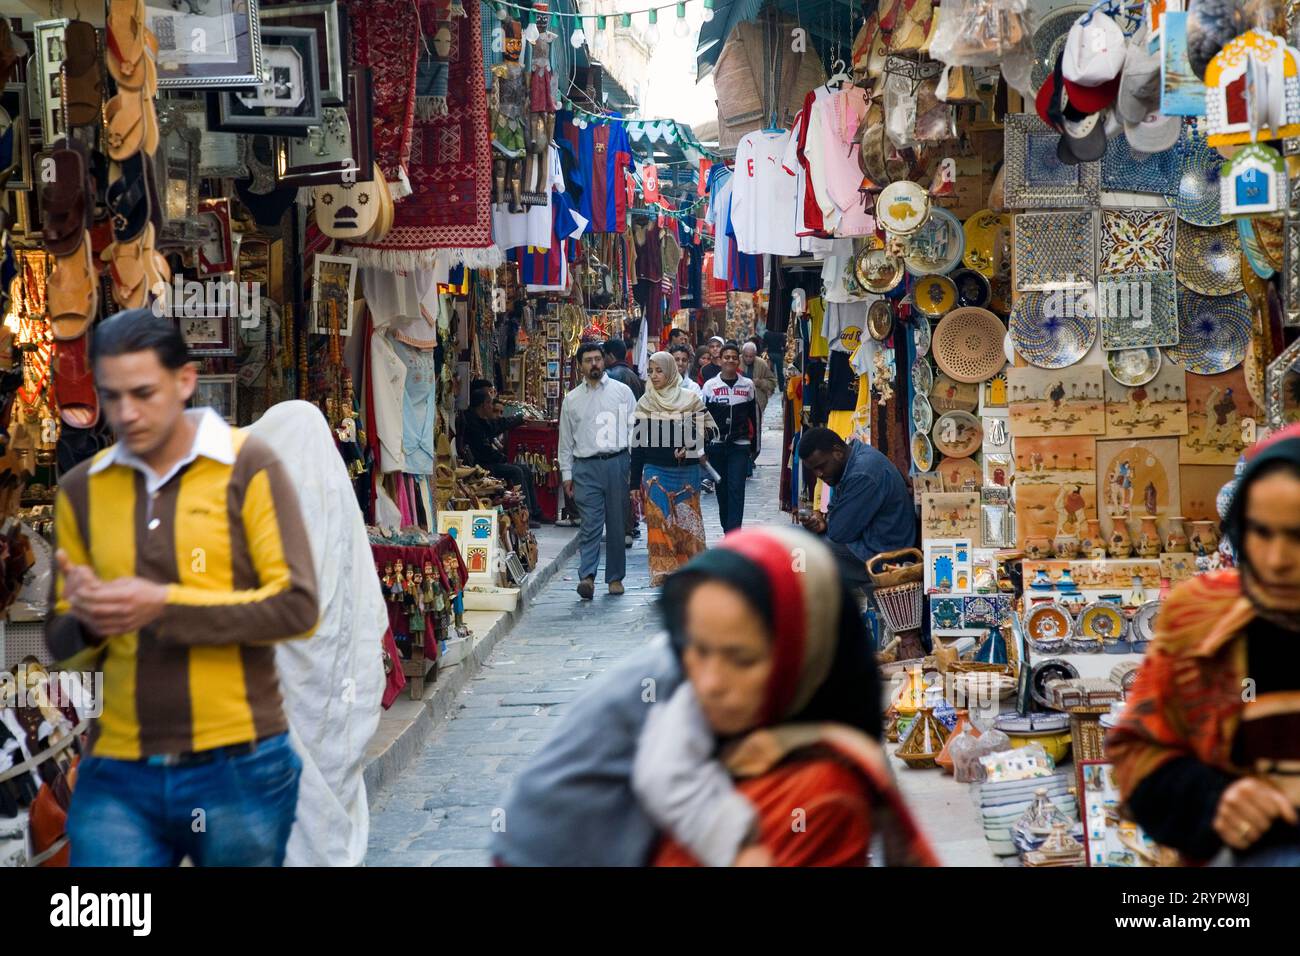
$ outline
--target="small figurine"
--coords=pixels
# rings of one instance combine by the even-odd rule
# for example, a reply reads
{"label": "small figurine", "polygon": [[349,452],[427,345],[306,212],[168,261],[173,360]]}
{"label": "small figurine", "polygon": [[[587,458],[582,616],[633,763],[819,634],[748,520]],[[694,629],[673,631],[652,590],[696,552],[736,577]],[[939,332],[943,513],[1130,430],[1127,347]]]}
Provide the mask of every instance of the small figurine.
{"label": "small figurine", "polygon": [[397,559],[391,588],[391,597],[394,602],[402,602],[404,594],[404,563],[401,559]]}
{"label": "small figurine", "polygon": [[393,563],[390,561],[385,564],[381,577],[383,592],[386,601],[392,601],[393,571]]}

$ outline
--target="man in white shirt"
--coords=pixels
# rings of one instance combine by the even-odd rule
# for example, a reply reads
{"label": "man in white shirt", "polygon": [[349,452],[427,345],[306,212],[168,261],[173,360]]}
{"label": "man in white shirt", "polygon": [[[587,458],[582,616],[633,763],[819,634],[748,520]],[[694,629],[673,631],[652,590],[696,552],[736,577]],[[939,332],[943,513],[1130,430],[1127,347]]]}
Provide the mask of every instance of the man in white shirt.
{"label": "man in white shirt", "polygon": [[595,576],[599,567],[602,527],[607,541],[605,577],[611,595],[623,595],[626,569],[624,502],[629,494],[630,458],[629,433],[636,400],[630,388],[606,375],[601,343],[591,342],[580,345],[575,356],[584,381],[565,395],[560,419],[558,455],[565,492],[576,501],[581,516],[580,545],[580,581],[577,590],[581,598],[589,601],[594,595]]}
{"label": "man in white shirt", "polygon": [[680,385],[702,396],[702,387],[690,375],[691,355],[689,349],[685,344],[671,345],[668,350],[673,357],[682,380]]}

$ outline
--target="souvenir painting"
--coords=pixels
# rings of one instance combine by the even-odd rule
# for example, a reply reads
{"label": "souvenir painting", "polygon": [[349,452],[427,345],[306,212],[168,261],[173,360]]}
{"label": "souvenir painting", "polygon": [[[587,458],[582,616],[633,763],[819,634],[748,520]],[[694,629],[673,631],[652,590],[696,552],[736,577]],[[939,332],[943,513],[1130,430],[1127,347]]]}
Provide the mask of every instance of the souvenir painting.
{"label": "souvenir painting", "polygon": [[1183,464],[1180,469],[1181,506],[1179,513],[1186,521],[1219,521],[1217,498],[1222,487],[1234,478],[1235,465],[1195,465]]}
{"label": "souvenir painting", "polygon": [[1192,72],[1187,49],[1187,12],[1166,10],[1161,31],[1161,89],[1160,112],[1167,115],[1204,116],[1207,106],[1206,85]]}
{"label": "souvenir painting", "polygon": [[941,414],[956,410],[974,412],[978,409],[980,385],[973,383],[958,382],[941,372],[937,377],[930,393],[930,402],[935,411]]}
{"label": "souvenir painting", "polygon": [[956,538],[965,537],[978,538],[980,534],[980,504],[978,492],[944,492],[946,493],[924,495],[922,499],[922,524],[923,538]]}
{"label": "souvenir painting", "polygon": [[1007,404],[1007,379],[1005,371],[1001,371],[983,383],[982,409],[999,408],[1005,408]]}
{"label": "souvenir painting", "polygon": [[1220,203],[1222,215],[1235,217],[1279,212],[1287,206],[1288,182],[1284,160],[1276,150],[1261,143],[1252,143],[1241,148],[1221,169],[1221,194]]}
{"label": "souvenir painting", "polygon": [[1161,577],[1173,586],[1196,575],[1195,555],[1190,552],[1164,552],[1159,558],[1161,566]]}
{"label": "souvenir painting", "polygon": [[1257,421],[1260,413],[1247,389],[1243,369],[1238,368],[1215,375],[1187,375],[1188,432],[1181,440],[1180,459],[1185,464],[1202,464],[1233,465],[1250,442],[1245,440],[1243,423]]}
{"label": "souvenir painting", "polygon": [[[1300,136],[1300,76],[1295,52],[1283,38],[1261,30],[1250,30],[1229,41],[1210,61],[1205,71],[1207,143],[1215,147]],[[1267,76],[1266,83],[1260,83],[1261,74]]]}
{"label": "souvenir painting", "polygon": [[1235,224],[1226,223],[1216,227],[1200,227],[1186,224],[1178,231],[1175,254],[1175,265],[1178,281],[1192,291],[1205,296],[1224,296],[1240,291],[1243,287],[1241,272],[1241,249]]}
{"label": "souvenir painting", "polygon": [[1198,294],[1180,285],[1178,295],[1179,345],[1165,349],[1165,356],[1188,371],[1202,375],[1213,375],[1233,368],[1242,362],[1250,345],[1253,325],[1252,308],[1249,298],[1244,292],[1221,296],[1206,296]]}
{"label": "souvenir painting", "polygon": [[1013,218],[1013,261],[1016,288],[1020,291],[1033,291],[1090,284],[1096,276],[1095,215],[1090,210],[1030,213],[1020,213]]}
{"label": "souvenir painting", "polygon": [[1100,366],[1076,366],[1057,370],[1049,370],[1031,367],[1008,369],[1011,432],[1014,437],[1081,435],[1100,435],[1105,433],[1103,370]]}
{"label": "souvenir painting", "polygon": [[1174,438],[1144,439],[1139,442],[1105,440],[1097,442],[1099,514],[1105,534],[1109,537],[1113,530],[1111,515],[1120,515],[1131,524],[1130,534],[1135,535],[1137,522],[1144,516],[1155,516],[1163,521],[1177,514],[1181,506],[1178,457],[1178,439]]}
{"label": "souvenir painting", "polygon": [[1102,348],[1107,351],[1176,345],[1178,341],[1176,284],[1173,272],[1132,272],[1122,276],[1115,275],[1099,277],[1097,285],[1096,303],[1101,322]]}
{"label": "souvenir painting", "polygon": [[1015,473],[1014,461],[1010,453],[1000,452],[985,452],[983,456],[984,476],[984,491],[988,492],[997,489],[1009,490],[1009,484]]}
{"label": "souvenir painting", "polygon": [[1186,373],[1179,367],[1171,363],[1163,364],[1151,379],[1137,386],[1128,386],[1118,381],[1110,373],[1105,377],[1107,436],[1114,438],[1144,438],[1186,434],[1188,430]]}
{"label": "souvenir painting", "polygon": [[1071,165],[1060,162],[1058,151],[1060,134],[1048,126],[1034,113],[1008,114],[1004,117],[1004,142],[1005,164],[1004,187],[1006,206],[1012,208],[1062,208],[1095,206],[1099,201],[1100,163],[1092,162]]}
{"label": "souvenir painting", "polygon": [[925,591],[952,592],[955,578],[956,547],[952,542],[933,540],[925,542],[924,548],[925,570]]}
{"label": "souvenir painting", "polygon": [[1025,359],[1040,368],[1059,369],[1078,363],[1091,349],[1098,332],[1095,291],[1089,288],[1024,293],[1017,302],[1010,313],[1008,327],[1015,350]]}
{"label": "souvenir painting", "polygon": [[934,627],[944,630],[955,630],[963,627],[963,602],[961,598],[941,597],[932,597],[930,601],[932,622]]}
{"label": "souvenir painting", "polygon": [[1129,349],[1107,352],[1107,369],[1116,382],[1127,387],[1134,387],[1145,384],[1153,380],[1164,365],[1161,349],[1154,347]]}
{"label": "souvenir painting", "polygon": [[1174,211],[1161,209],[1105,209],[1100,213],[1099,272],[1103,275],[1136,272],[1163,272],[1172,271],[1177,218]]}
{"label": "souvenir painting", "polygon": [[975,458],[942,458],[936,469],[940,474],[943,482],[944,490],[949,492],[966,491],[979,488],[982,483],[982,467]]}
{"label": "souvenir painting", "polygon": [[1060,535],[1082,537],[1087,519],[1096,515],[1095,463],[1096,438],[1081,436],[1068,436],[1053,438],[1017,438],[1015,446],[1017,530],[1021,545],[1034,537],[1053,539]]}

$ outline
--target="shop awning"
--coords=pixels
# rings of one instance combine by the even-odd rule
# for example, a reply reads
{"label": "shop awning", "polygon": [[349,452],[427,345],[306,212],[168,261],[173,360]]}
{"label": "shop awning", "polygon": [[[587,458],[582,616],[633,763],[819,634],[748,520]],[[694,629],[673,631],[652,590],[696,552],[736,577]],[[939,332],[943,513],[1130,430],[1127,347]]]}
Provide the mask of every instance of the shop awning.
{"label": "shop awning", "polygon": [[836,45],[845,59],[849,59],[855,34],[860,21],[855,22],[855,10],[861,6],[847,0],[715,0],[715,18],[701,26],[697,50],[697,79],[706,76],[717,61],[726,39],[736,24],[754,19],[764,7],[776,7],[789,16],[798,18],[813,44],[829,67]]}

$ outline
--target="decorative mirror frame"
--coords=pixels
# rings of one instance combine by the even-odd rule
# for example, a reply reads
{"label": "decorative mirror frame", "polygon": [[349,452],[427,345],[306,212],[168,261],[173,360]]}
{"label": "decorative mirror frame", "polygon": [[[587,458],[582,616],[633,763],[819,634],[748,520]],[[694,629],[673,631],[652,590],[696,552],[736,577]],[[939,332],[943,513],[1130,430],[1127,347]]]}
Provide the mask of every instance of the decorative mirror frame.
{"label": "decorative mirror frame", "polygon": [[[157,194],[163,204],[164,236],[184,239],[189,224],[198,225],[201,131],[190,123],[184,110],[175,102],[160,102],[157,112],[160,136],[159,161],[155,163],[157,178]],[[183,189],[185,196],[185,210],[180,216],[172,216],[168,210],[170,193]]]}
{"label": "decorative mirror frame", "polygon": [[[164,103],[168,109],[175,109],[199,135],[199,162],[197,172],[198,178],[241,179],[249,177],[249,171],[244,160],[244,144],[240,134],[215,132],[207,128],[207,105],[205,99],[159,98],[160,114]],[[238,158],[238,162],[223,162],[213,163],[212,155],[224,156],[233,151]]]}
{"label": "decorative mirror frame", "polygon": [[1288,424],[1285,418],[1285,404],[1283,390],[1288,373],[1293,373],[1300,378],[1300,340],[1296,340],[1268,365],[1266,389],[1267,405],[1266,411],[1269,427],[1278,430]]}

